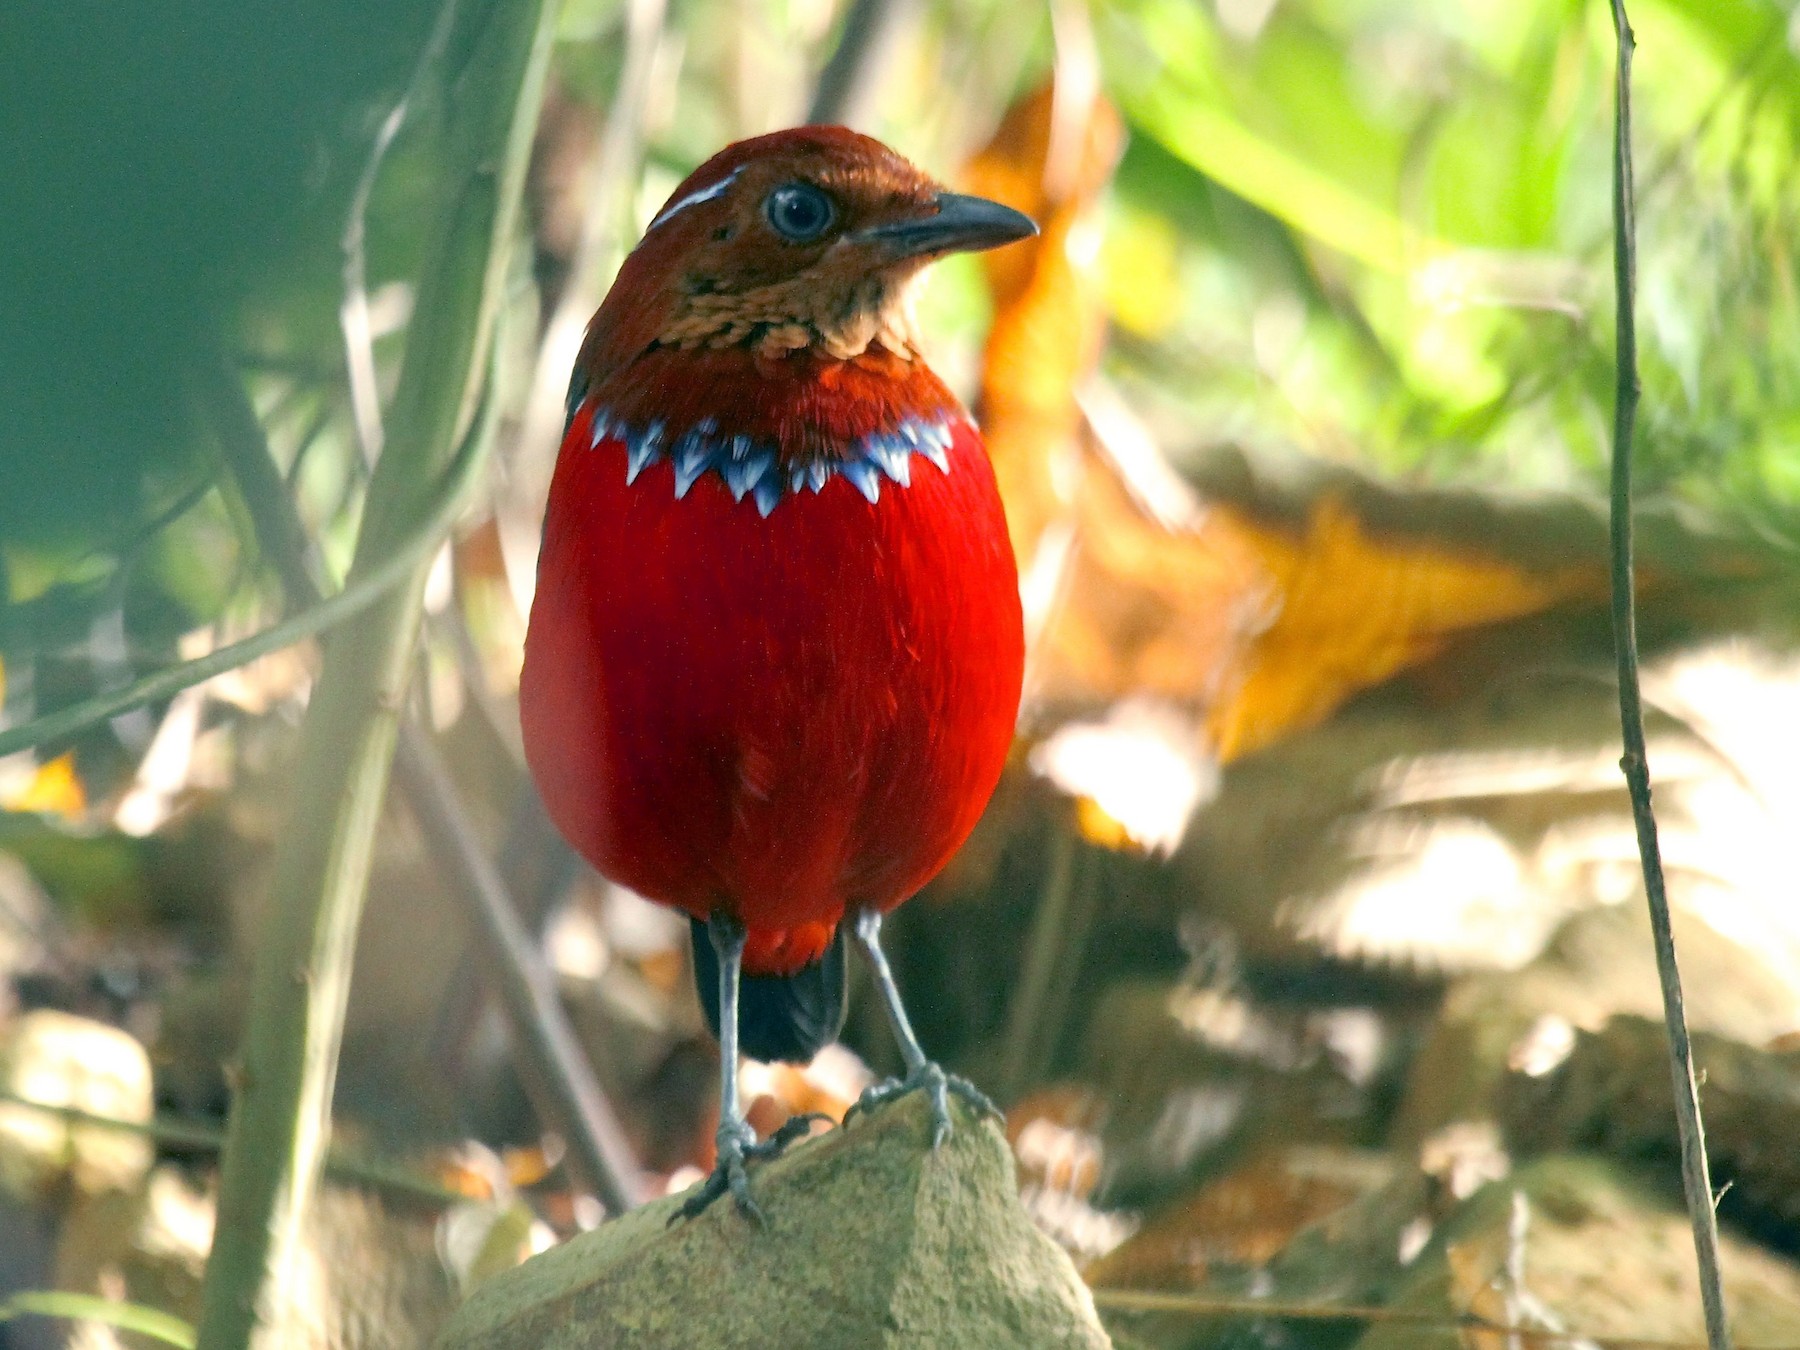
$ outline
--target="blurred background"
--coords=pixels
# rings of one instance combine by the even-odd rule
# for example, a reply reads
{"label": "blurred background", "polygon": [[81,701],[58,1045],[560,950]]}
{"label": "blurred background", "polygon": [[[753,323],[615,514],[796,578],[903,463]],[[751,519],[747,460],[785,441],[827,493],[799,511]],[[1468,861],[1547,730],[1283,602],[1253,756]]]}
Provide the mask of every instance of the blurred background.
{"label": "blurred background", "polygon": [[[1034,243],[937,266],[921,301],[935,366],[979,413],[1007,500],[1032,645],[1015,757],[979,831],[945,875],[890,923],[893,958],[924,1044],[1006,1106],[1026,1202],[1087,1275],[1122,1346],[1456,1344],[1463,1312],[1581,1335],[1698,1338],[1651,952],[1616,741],[1602,503],[1613,390],[1609,184],[1613,35],[1605,6],[1546,0],[566,0],[506,276],[480,482],[432,569],[407,714],[454,796],[449,825],[392,791],[378,835],[337,1087],[336,1163],[310,1233],[324,1276],[310,1345],[422,1344],[471,1282],[601,1217],[489,988],[493,962],[447,836],[488,860],[543,957],[648,1193],[686,1185],[711,1164],[716,1054],[692,997],[685,924],[578,866],[542,819],[522,769],[514,700],[541,513],[574,349],[620,258],[679,179],[726,141],[805,120],[841,120],[882,138],[948,183],[1009,201],[1043,224]],[[173,1],[144,8],[12,6],[0,25],[0,730],[259,631],[300,605],[293,565],[332,589],[348,570],[432,239],[451,199],[459,49],[491,0]],[[1787,0],[1635,0],[1642,361],[1640,584],[1651,751],[1742,1338],[1800,1344],[1800,916],[1792,851],[1800,772],[1800,12]],[[0,762],[0,1346],[149,1344],[97,1323],[6,1317],[10,1292],[61,1287],[195,1317],[229,1083],[318,648],[309,641]],[[865,996],[845,1039],[808,1068],[743,1066],[756,1125],[845,1106],[898,1058]],[[1421,1322],[1246,1314],[1232,1299],[1409,1309]],[[247,441],[269,472],[253,483],[233,463]],[[298,523],[286,554],[268,546],[267,520]]]}

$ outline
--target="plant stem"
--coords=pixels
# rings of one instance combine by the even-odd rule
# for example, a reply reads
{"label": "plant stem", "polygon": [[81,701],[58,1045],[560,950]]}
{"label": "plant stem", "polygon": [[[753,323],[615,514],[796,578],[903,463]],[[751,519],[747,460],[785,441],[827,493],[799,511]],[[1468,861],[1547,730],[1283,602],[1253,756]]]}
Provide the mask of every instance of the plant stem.
{"label": "plant stem", "polygon": [[[434,744],[411,720],[402,723],[395,766],[399,787],[426,836],[429,854],[443,873],[472,931],[485,983],[496,993],[521,1059],[522,1077],[541,1124],[564,1138],[574,1176],[616,1215],[641,1201],[637,1162],[569,1023],[543,955],[528,936],[509,888],[481,847]],[[322,597],[319,569],[303,525],[278,471],[256,413],[228,356],[220,349],[194,374],[195,398],[216,420],[223,454],[263,556],[280,576],[290,607],[315,606]]]}
{"label": "plant stem", "polygon": [[[292,817],[276,849],[266,930],[253,974],[251,1005],[223,1162],[217,1232],[203,1287],[199,1350],[242,1350],[262,1328],[262,1343],[279,1344],[296,1298],[303,1216],[324,1155],[354,941],[420,615],[425,565],[415,564],[408,578],[330,640],[303,727]],[[476,409],[554,30],[554,3],[490,4],[470,20],[465,63],[446,73],[453,189],[442,233],[421,282],[394,407],[392,437],[372,477],[350,581],[377,564],[410,531]]]}
{"label": "plant stem", "polygon": [[464,494],[483,458],[490,398],[466,432],[454,458],[442,475],[431,505],[411,531],[375,564],[356,575],[336,594],[259,632],[188,661],[151,672],[119,688],[50,712],[0,733],[0,756],[67,738],[122,713],[165,698],[340,625],[363,612],[415,573],[462,509]]}
{"label": "plant stem", "polygon": [[1692,1226],[1707,1335],[1710,1350],[1728,1350],[1731,1344],[1719,1265],[1717,1224],[1701,1112],[1651,794],[1639,678],[1635,615],[1632,521],[1632,446],[1640,391],[1634,316],[1636,258],[1631,146],[1630,73],[1634,39],[1623,0],[1611,0],[1617,43],[1613,188],[1614,260],[1616,299],[1616,379],[1610,508],[1612,609],[1623,747],[1621,763],[1631,802],[1661,986],[1670,1055],[1686,1203]]}

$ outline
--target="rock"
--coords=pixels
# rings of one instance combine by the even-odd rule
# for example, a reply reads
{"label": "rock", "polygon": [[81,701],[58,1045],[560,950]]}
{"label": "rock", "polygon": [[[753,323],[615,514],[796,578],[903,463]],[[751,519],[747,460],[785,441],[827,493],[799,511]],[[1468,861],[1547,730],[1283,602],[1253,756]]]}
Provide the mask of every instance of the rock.
{"label": "rock", "polygon": [[928,1103],[917,1093],[752,1170],[752,1190],[769,1219],[763,1231],[723,1200],[696,1219],[669,1224],[682,1199],[664,1198],[545,1253],[479,1287],[446,1328],[439,1350],[572,1350],[627,1345],[637,1350],[702,1346],[715,1350],[931,1347],[935,1350],[1053,1350],[1111,1346],[1068,1256],[1034,1228],[1016,1198],[1013,1161],[998,1130],[957,1106],[955,1133],[935,1153],[928,1147]]}
{"label": "rock", "polygon": [[[146,1051],[133,1037],[115,1027],[57,1011],[37,1010],[20,1017],[0,1038],[0,1091],[28,1101],[139,1124],[149,1123],[153,1112],[152,1074]],[[146,1135],[75,1121],[16,1102],[0,1100],[0,1189],[20,1199],[47,1199],[66,1182],[83,1194],[134,1189],[151,1166],[153,1149]]]}
{"label": "rock", "polygon": [[[1416,1059],[1397,1116],[1393,1138],[1403,1146],[1415,1146],[1436,1130],[1457,1121],[1493,1119],[1498,1092],[1513,1066],[1528,1064],[1580,1028],[1597,1029],[1616,1013],[1661,1016],[1661,997],[1646,912],[1642,903],[1629,902],[1583,913],[1565,924],[1539,959],[1518,972],[1474,974],[1457,983],[1446,996],[1440,1020]],[[1691,1027],[1761,1045],[1791,1028],[1800,1016],[1800,986],[1763,948],[1728,936],[1693,914],[1677,907],[1673,916]]]}
{"label": "rock", "polygon": [[[1441,1327],[1392,1322],[1372,1324],[1357,1342],[1357,1350],[1504,1350],[1507,1337],[1460,1331],[1450,1319],[1472,1313],[1492,1321],[1584,1336],[1704,1343],[1695,1260],[1686,1213],[1630,1174],[1597,1159],[1561,1155],[1541,1159],[1478,1191],[1433,1237],[1388,1306],[1407,1313],[1445,1318]],[[1725,1232],[1720,1236],[1723,1279],[1734,1334],[1742,1344],[1783,1345],[1800,1341],[1800,1268]]]}
{"label": "rock", "polygon": [[[1512,1149],[1525,1153],[1591,1149],[1624,1161],[1655,1165],[1669,1180],[1670,1195],[1678,1194],[1679,1151],[1664,1022],[1659,1018],[1613,1017],[1600,1032],[1578,1031],[1565,1059],[1535,1076],[1528,1067],[1509,1075],[1500,1097],[1501,1116]],[[1696,1071],[1702,1075],[1706,1141],[1721,1217],[1790,1252],[1800,1251],[1800,1158],[1792,1144],[1800,1135],[1800,1052],[1763,1050],[1701,1031],[1692,1035]]]}

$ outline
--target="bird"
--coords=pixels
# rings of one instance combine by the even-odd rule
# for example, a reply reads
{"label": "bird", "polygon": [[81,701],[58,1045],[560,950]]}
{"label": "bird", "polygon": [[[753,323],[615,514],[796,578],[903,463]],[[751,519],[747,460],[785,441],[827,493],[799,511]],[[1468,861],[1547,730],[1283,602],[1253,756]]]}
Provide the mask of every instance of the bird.
{"label": "bird", "polygon": [[760,1143],[745,1120],[737,1089],[738,1056],[803,1062],[839,1035],[845,1021],[848,947],[867,960],[906,1069],[865,1092],[855,1109],[872,1110],[910,1091],[929,1094],[934,1148],[951,1130],[950,1096],[993,1113],[987,1097],[928,1058],[913,1031],[880,940],[882,918],[937,875],[972,830],[1003,772],[1020,706],[1025,646],[1017,570],[995,476],[973,418],[924,359],[912,300],[925,265],[949,253],[997,248],[1037,232],[1029,217],[993,201],[950,191],[878,140],[844,128],[808,125],[728,144],[677,186],[628,255],[588,327],[571,376],[565,429],[549,491],[519,690],[526,761],[551,818],[570,844],[607,878],[690,917],[699,998],[722,1050],[716,1166],[675,1216],[698,1214],[724,1193],[760,1222],[747,1168],[807,1130],[802,1119]]}

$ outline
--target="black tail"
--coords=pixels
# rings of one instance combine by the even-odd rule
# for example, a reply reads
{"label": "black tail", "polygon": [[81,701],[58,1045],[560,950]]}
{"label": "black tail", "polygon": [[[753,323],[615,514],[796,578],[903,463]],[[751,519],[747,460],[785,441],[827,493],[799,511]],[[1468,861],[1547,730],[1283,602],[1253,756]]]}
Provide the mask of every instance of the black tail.
{"label": "black tail", "polygon": [[[822,1048],[837,1039],[846,1021],[847,956],[844,929],[840,926],[821,958],[789,976],[742,975],[739,984],[739,1048],[755,1060],[806,1063]],[[720,1029],[717,960],[704,921],[691,919],[694,974],[700,1002],[715,1039]]]}

